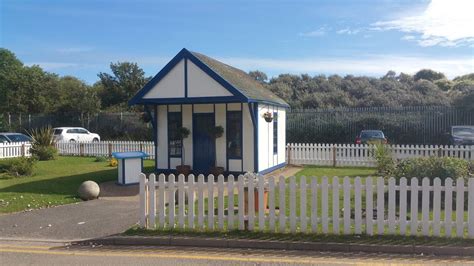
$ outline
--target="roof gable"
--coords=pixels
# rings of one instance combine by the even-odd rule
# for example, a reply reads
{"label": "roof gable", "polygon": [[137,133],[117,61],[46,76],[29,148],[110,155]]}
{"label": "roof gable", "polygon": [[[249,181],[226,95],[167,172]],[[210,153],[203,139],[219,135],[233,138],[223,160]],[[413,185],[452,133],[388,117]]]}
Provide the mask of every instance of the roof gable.
{"label": "roof gable", "polygon": [[[129,101],[130,105],[136,104],[159,103],[167,102],[172,103],[185,102],[184,99],[191,101],[209,101],[216,100],[234,102],[263,102],[288,107],[288,104],[242,70],[232,67],[202,54],[182,49],[170,62]],[[178,81],[174,84],[166,81],[169,75],[176,74],[182,70],[175,70],[177,65],[182,64],[179,62],[184,62],[184,77],[182,82]],[[169,92],[177,89],[172,86],[181,87],[184,83],[184,98],[181,93]],[[166,90],[166,93],[160,93],[160,90]]]}

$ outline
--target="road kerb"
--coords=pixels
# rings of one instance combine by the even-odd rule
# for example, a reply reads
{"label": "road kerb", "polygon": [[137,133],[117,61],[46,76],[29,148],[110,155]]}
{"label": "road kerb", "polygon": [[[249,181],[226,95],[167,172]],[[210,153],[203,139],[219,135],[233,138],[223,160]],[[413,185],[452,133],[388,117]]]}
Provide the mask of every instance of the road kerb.
{"label": "road kerb", "polygon": [[320,251],[343,252],[391,253],[402,254],[417,254],[444,255],[449,256],[453,255],[458,256],[474,256],[474,247],[450,246],[431,246],[409,245],[391,245],[369,244],[343,243],[304,242],[292,241],[261,240],[249,239],[235,239],[213,238],[191,237],[169,236],[143,237],[139,236],[112,236],[99,239],[85,241],[81,244],[87,244],[93,242],[97,244],[110,245],[150,246],[185,246],[202,247],[225,248],[243,248],[264,249],[287,250],[307,250]]}

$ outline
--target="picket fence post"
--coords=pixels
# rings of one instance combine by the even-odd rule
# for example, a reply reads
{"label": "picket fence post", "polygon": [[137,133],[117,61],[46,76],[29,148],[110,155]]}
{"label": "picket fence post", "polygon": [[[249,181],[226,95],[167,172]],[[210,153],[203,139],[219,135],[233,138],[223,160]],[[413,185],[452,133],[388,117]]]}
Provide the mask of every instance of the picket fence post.
{"label": "picket fence post", "polygon": [[142,173],[139,176],[139,195],[140,201],[139,210],[140,216],[139,223],[140,227],[145,228],[147,228],[147,210],[146,206],[147,194],[147,184],[146,175]]}

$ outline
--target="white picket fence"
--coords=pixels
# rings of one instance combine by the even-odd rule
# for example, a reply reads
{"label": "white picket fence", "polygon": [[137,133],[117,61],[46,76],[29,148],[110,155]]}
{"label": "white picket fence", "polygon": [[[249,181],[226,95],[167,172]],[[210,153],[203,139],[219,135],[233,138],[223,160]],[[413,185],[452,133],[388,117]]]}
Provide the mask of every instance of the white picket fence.
{"label": "white picket fence", "polygon": [[[278,179],[252,175],[240,176],[235,180],[231,174],[226,181],[221,174],[216,181],[211,174],[205,181],[204,175],[199,175],[196,183],[193,174],[186,181],[183,175],[178,176],[177,183],[173,174],[167,178],[162,174],[157,177],[153,174],[148,177],[141,173],[140,178],[140,225],[145,228],[202,230],[221,231],[238,229],[242,230],[290,233],[316,233],[386,235],[414,235],[474,238],[474,178],[469,178],[467,188],[462,178],[454,181],[448,177],[442,186],[440,178],[435,178],[432,185],[428,178],[424,178],[420,186],[418,178],[412,178],[409,185],[407,178],[401,178],[397,185],[394,178],[390,178],[387,184],[382,177],[375,178],[301,177],[298,182],[294,176],[286,180],[283,176]],[[268,206],[264,206],[264,197],[268,197]],[[417,202],[421,195],[421,209]],[[286,195],[286,197],[277,197],[277,195]],[[411,200],[407,197],[409,193]]]}
{"label": "white picket fence", "polygon": [[56,147],[60,155],[77,156],[106,156],[110,157],[113,152],[142,151],[149,155],[148,159],[154,159],[155,155],[155,147],[153,141],[102,141],[98,142],[57,142]]}
{"label": "white picket fence", "polygon": [[[374,167],[376,163],[370,152],[374,147],[370,145],[356,144],[301,144],[291,143],[287,145],[287,163],[301,165],[320,165],[343,166],[365,166]],[[389,145],[391,153],[394,159],[400,159],[435,156],[444,157],[454,157],[474,161],[474,146],[413,145]]]}
{"label": "white picket fence", "polygon": [[6,158],[23,157],[21,156],[30,157],[31,155],[30,150],[31,146],[31,142],[20,142],[16,143],[0,143],[0,159],[5,158]]}

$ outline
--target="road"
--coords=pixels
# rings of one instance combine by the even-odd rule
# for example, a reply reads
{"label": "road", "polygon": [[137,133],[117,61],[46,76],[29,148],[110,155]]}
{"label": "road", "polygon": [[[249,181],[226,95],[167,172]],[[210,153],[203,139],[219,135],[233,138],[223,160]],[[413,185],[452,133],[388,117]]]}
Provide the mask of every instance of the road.
{"label": "road", "polygon": [[142,247],[120,246],[83,246],[54,243],[3,241],[0,244],[0,261],[2,265],[237,265],[359,265],[408,265],[420,264],[425,265],[434,265],[438,264],[445,265],[474,265],[474,257],[441,257],[417,255],[370,254],[364,253],[344,253],[301,251],[262,250],[238,249],[230,249],[183,247]]}

